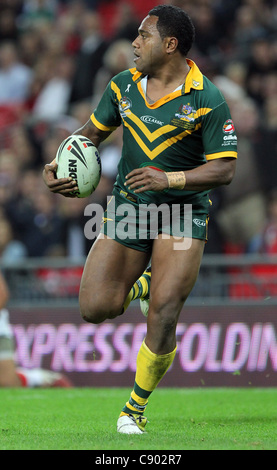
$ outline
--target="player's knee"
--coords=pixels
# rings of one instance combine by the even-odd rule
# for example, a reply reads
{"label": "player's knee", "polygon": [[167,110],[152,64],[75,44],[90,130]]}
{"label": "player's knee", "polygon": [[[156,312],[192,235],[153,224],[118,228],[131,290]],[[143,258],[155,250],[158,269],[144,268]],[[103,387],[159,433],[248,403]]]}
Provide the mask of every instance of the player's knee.
{"label": "player's knee", "polygon": [[103,298],[98,301],[92,294],[89,299],[87,296],[80,293],[79,298],[80,311],[82,318],[86,321],[91,323],[98,324],[108,319],[112,319],[116,317],[122,313],[123,309],[123,304],[115,301],[108,298]]}
{"label": "player's knee", "polygon": [[152,297],[151,302],[154,309],[160,316],[171,317],[175,318],[179,313],[187,299],[195,283],[195,279],[190,275],[183,278],[182,285],[175,285],[170,286],[166,289],[159,289]]}
{"label": "player's knee", "polygon": [[157,327],[160,331],[164,331],[165,335],[167,334],[176,327],[177,320],[180,307],[178,303],[170,299],[164,297],[159,299],[152,301],[150,305],[149,315],[149,321],[154,322],[152,323],[157,323]]}
{"label": "player's knee", "polygon": [[178,296],[179,295],[169,295],[166,291],[164,293],[158,296],[151,299],[150,307],[148,316],[150,321],[154,326],[153,331],[158,330],[163,342],[167,336],[175,333],[176,327],[178,320],[180,312],[182,308],[187,297],[186,293]]}
{"label": "player's knee", "polygon": [[187,293],[183,292],[180,294],[167,292],[165,291],[156,297],[152,297],[151,306],[155,313],[161,318],[163,317],[168,318],[174,318],[178,315],[179,311],[182,307],[188,295]]}

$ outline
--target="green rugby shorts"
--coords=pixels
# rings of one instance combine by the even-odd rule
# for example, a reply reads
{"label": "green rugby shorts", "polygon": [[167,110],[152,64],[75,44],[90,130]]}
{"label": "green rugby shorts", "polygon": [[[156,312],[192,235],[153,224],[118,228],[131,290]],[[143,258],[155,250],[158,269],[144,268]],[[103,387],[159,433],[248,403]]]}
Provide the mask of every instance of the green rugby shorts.
{"label": "green rugby shorts", "polygon": [[101,226],[101,232],[123,245],[136,250],[146,252],[151,252],[154,239],[161,234],[166,238],[171,235],[177,239],[184,238],[192,238],[201,239],[207,241],[208,223],[208,215],[206,207],[200,203],[194,205],[190,204],[162,204],[158,206],[154,204],[143,204],[134,195],[121,190],[120,192],[111,197],[110,201],[104,214]]}

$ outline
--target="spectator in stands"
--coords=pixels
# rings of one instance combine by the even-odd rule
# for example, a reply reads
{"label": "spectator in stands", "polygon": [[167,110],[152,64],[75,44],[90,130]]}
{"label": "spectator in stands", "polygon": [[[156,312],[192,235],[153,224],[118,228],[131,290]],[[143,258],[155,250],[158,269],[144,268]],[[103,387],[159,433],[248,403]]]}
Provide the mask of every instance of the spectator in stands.
{"label": "spectator in stands", "polygon": [[272,190],[268,196],[267,201],[268,202],[267,209],[267,219],[262,230],[253,237],[250,244],[249,243],[248,251],[252,253],[260,253],[270,255],[277,255],[277,186]]}
{"label": "spectator in stands", "polygon": [[[267,96],[261,109],[263,117],[257,137],[257,141],[255,149],[256,153],[257,164],[261,181],[262,190],[265,195],[269,195],[276,187],[276,182],[277,164],[276,160],[277,150],[277,90]],[[277,85],[277,74],[275,78]],[[268,91],[269,93],[269,86]]]}
{"label": "spectator in stands", "polygon": [[[140,16],[142,20],[151,8],[147,9],[146,0],[142,2],[118,2],[115,6],[115,11],[112,19],[111,26],[112,34],[111,44],[119,39],[125,39],[131,42],[133,41],[137,34],[137,32],[140,22]],[[139,16],[136,12],[139,4],[144,8],[146,8],[145,12]],[[152,2],[154,5],[154,1],[150,0],[150,4]]]}
{"label": "spectator in stands", "polygon": [[268,205],[268,219],[261,240],[261,244],[260,251],[264,253],[271,254],[277,254],[277,185],[276,187],[269,196]]}
{"label": "spectator in stands", "polygon": [[277,286],[276,281],[277,271],[277,267],[276,263],[269,264],[268,262],[272,256],[277,257],[277,184],[275,189],[270,192],[267,198],[267,219],[264,225],[261,229],[251,240],[248,246],[248,253],[253,254],[260,254],[265,261],[265,264],[260,263],[251,267],[251,278],[254,284],[258,281],[257,284],[263,286],[260,295],[263,298],[272,296],[273,298],[277,296]]}
{"label": "spectator in stands", "polygon": [[40,57],[44,48],[43,45],[42,39],[38,30],[36,29],[28,29],[28,30],[21,32],[17,43],[20,54],[21,59],[24,64],[31,68],[35,67],[38,57]]}
{"label": "spectator in stands", "polygon": [[64,198],[64,200],[60,202],[60,212],[63,218],[64,223],[63,230],[63,240],[66,256],[70,259],[81,259],[86,257],[91,247],[92,241],[88,239],[84,236],[84,228],[87,218],[84,214],[84,211],[90,200],[80,198],[68,199]]}
{"label": "spectator in stands", "polygon": [[18,166],[19,172],[23,171],[28,168],[35,168],[39,164],[38,157],[36,150],[32,142],[28,133],[28,129],[24,126],[19,123],[12,127],[10,135],[9,156],[9,160],[13,160],[13,162],[16,162],[16,166]]}
{"label": "spectator in stands", "polygon": [[261,185],[260,177],[255,156],[256,137],[259,130],[260,122],[259,110],[254,101],[247,97],[234,102],[229,101],[233,119],[235,124],[238,138],[238,152],[239,156],[237,164],[237,171],[232,183],[229,187],[223,188],[222,193],[222,204],[221,209],[217,215],[218,221],[223,231],[226,244],[237,244],[244,250],[256,232],[263,226],[265,219],[265,201]]}
{"label": "spectator in stands", "polygon": [[195,13],[194,22],[197,32],[195,42],[197,48],[201,54],[207,55],[211,54],[215,54],[219,46],[220,41],[219,32],[219,25],[217,24],[216,13],[214,9],[211,4],[207,3],[201,3],[197,6],[197,10]]}
{"label": "spectator in stands", "polygon": [[19,31],[16,22],[16,15],[14,11],[6,5],[1,9],[0,20],[0,42],[7,41],[5,40],[16,42],[19,38]]}
{"label": "spectator in stands", "polygon": [[18,55],[16,46],[11,42],[6,42],[0,45],[0,104],[23,104],[28,96],[29,88],[31,84],[33,74],[30,68],[20,62]]}
{"label": "spectator in stands", "polygon": [[121,71],[134,67],[133,58],[133,48],[130,41],[126,39],[119,39],[118,41],[112,42],[103,57],[103,65],[98,71],[95,77],[93,89],[92,100],[92,110],[96,107],[107,85],[111,78]]}
{"label": "spectator in stands", "polygon": [[33,27],[33,26],[38,27],[38,25],[41,27],[46,24],[50,24],[54,21],[57,10],[58,4],[59,2],[56,0],[25,0],[23,3],[23,10],[20,16],[20,22],[21,26],[25,29]]}
{"label": "spectator in stands", "polygon": [[254,99],[259,105],[263,105],[266,93],[268,93],[268,88],[266,82],[269,79],[266,77],[274,77],[274,73],[277,74],[277,59],[273,45],[268,37],[261,37],[252,42],[250,49],[250,56],[249,63],[247,67],[246,88],[248,95]]}
{"label": "spectator in stands", "polygon": [[0,208],[6,209],[7,205],[17,197],[19,180],[20,170],[20,165],[14,154],[9,150],[5,150],[0,153]]}
{"label": "spectator in stands", "polygon": [[249,47],[253,42],[267,34],[266,24],[264,24],[264,20],[266,21],[264,14],[267,10],[265,6],[260,10],[258,14],[253,5],[244,2],[237,8],[236,15],[236,19],[235,23],[233,40],[237,48],[237,51],[241,59],[247,58],[249,54]]}
{"label": "spectator in stands", "polygon": [[30,189],[29,197],[22,197],[21,187],[17,197],[6,206],[6,213],[12,225],[14,232],[18,238],[25,246],[30,257],[57,256],[65,255],[64,249],[62,241],[63,227],[64,222],[59,212],[56,202],[56,198],[50,197],[41,185],[41,181],[37,179],[40,184]]}
{"label": "spectator in stands", "polygon": [[[239,87],[243,95],[246,96],[246,81],[247,69],[246,64],[237,60],[232,61],[228,62],[224,68],[223,71],[222,75],[227,79],[231,80],[231,82]],[[232,93],[232,90],[229,91]]]}
{"label": "spectator in stands", "polygon": [[67,112],[70,99],[72,85],[72,79],[74,72],[74,66],[73,59],[68,56],[64,57],[61,57],[57,59],[54,70],[52,71],[52,75],[39,92],[33,107],[33,118],[49,121],[54,121]]}
{"label": "spectator in stands", "polygon": [[27,251],[23,243],[15,239],[13,232],[12,227],[8,219],[2,214],[0,218],[0,258],[7,264],[11,265],[23,259],[27,256]]}
{"label": "spectator in stands", "polygon": [[101,33],[100,16],[94,11],[85,11],[82,16],[80,25],[81,43],[80,51],[78,53],[76,57],[76,69],[72,84],[71,101],[73,103],[87,99],[91,99],[95,76],[97,72],[102,65],[103,61],[103,55],[107,48],[107,44]]}

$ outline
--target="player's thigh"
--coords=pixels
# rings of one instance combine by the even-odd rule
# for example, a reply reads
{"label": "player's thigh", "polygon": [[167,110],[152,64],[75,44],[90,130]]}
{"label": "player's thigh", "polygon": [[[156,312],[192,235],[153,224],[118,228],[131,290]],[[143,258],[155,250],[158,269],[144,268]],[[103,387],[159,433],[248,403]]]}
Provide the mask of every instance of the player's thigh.
{"label": "player's thigh", "polygon": [[102,236],[96,240],[92,247],[87,258],[82,277],[79,297],[82,315],[87,321],[92,321],[93,318],[85,318],[94,316],[94,322],[99,315],[100,322],[102,317],[111,318],[118,315],[122,309],[125,299],[134,283],[142,273],[149,262],[150,254],[129,248],[106,236]]}
{"label": "player's thigh", "polygon": [[162,291],[168,291],[169,295],[173,294],[186,298],[196,281],[201,263],[202,259],[205,242],[199,239],[192,239],[182,245],[176,244],[175,238],[164,239],[160,235],[154,242],[152,256],[152,270],[151,295],[154,295],[157,290],[161,296]]}

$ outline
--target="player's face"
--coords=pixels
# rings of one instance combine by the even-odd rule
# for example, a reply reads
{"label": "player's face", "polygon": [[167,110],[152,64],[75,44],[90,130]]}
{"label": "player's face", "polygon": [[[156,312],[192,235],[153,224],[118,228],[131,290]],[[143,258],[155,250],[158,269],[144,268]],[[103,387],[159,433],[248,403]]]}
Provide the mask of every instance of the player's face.
{"label": "player's face", "polygon": [[158,17],[154,16],[147,16],[142,22],[139,28],[137,37],[133,43],[135,57],[134,61],[136,65],[137,70],[142,73],[146,74],[150,74],[157,70],[160,66],[164,64],[165,54],[164,42],[161,38],[156,25],[157,25]]}

